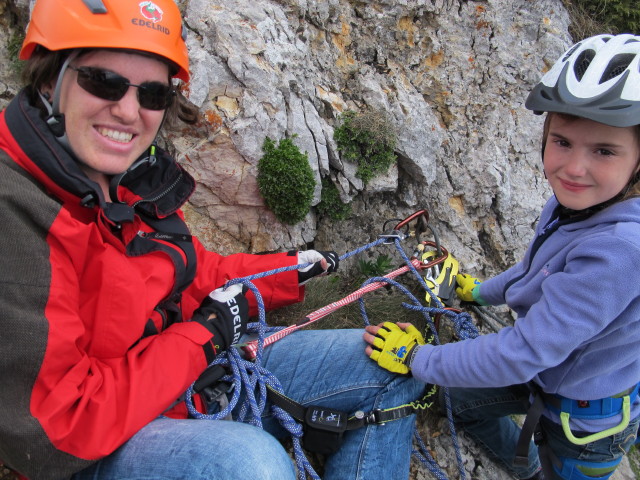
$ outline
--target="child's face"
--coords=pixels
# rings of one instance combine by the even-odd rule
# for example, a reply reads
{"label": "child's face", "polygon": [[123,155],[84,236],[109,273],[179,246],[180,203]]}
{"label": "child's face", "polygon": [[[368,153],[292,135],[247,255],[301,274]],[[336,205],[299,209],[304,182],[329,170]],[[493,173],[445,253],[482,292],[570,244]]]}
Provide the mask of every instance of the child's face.
{"label": "child's face", "polygon": [[550,120],[549,131],[544,152],[544,170],[548,180],[558,200],[563,206],[576,210],[581,210],[609,200],[622,191],[639,167],[640,153],[640,143],[637,138],[635,127],[613,127],[583,118],[569,118],[554,114]]}

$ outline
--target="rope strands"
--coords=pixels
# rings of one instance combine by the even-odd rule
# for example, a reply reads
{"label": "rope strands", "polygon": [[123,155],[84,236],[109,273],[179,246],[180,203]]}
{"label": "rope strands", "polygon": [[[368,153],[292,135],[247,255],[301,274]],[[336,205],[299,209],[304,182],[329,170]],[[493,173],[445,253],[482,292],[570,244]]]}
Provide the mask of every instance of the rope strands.
{"label": "rope strands", "polygon": [[[185,400],[189,413],[193,418],[205,420],[221,420],[229,417],[232,411],[236,412],[236,421],[244,422],[262,428],[261,416],[267,404],[267,386],[284,395],[282,386],[275,376],[262,366],[262,358],[268,333],[279,332],[291,327],[271,327],[267,325],[263,298],[252,281],[257,279],[291,270],[305,268],[312,264],[308,263],[268,271],[245,277],[230,280],[225,287],[241,282],[254,293],[258,307],[258,321],[248,324],[248,333],[257,335],[254,362],[243,357],[241,348],[231,348],[217,356],[210,366],[218,365],[225,368],[228,373],[222,377],[222,381],[230,383],[232,394],[227,404],[217,412],[204,414],[198,411],[193,405],[194,381],[185,394]],[[378,282],[377,286],[389,285],[397,289],[407,297],[408,301],[402,303],[402,307],[422,313],[437,345],[441,343],[433,319],[434,315],[441,315],[451,320],[460,339],[473,338],[479,335],[470,315],[446,309],[429,288],[416,267],[415,260],[410,260],[401,245],[404,235],[394,230],[391,235],[384,235],[377,240],[340,256],[341,261],[378,245],[394,243],[406,266],[406,271],[411,271],[418,280],[421,286],[432,297],[431,306],[425,306],[405,287],[389,277],[373,277],[364,282],[361,288]],[[307,458],[301,443],[303,432],[302,425],[278,405],[270,405],[271,412],[292,438],[298,480],[320,479]],[[439,480],[447,480],[446,476],[428,451],[415,425],[414,430],[415,447],[412,454]],[[465,472],[452,414],[448,390],[444,389],[444,395],[450,432],[455,449],[460,479],[466,480]],[[358,298],[364,323],[368,326],[369,322],[363,295]]]}

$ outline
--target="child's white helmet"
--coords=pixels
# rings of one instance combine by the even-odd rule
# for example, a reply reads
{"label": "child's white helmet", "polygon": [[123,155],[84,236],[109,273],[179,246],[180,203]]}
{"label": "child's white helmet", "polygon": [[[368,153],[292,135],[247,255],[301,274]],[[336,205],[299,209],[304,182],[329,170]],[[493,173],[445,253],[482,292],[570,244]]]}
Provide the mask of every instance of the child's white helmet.
{"label": "child's white helmet", "polygon": [[557,112],[570,114],[590,119],[605,124],[618,127],[626,127],[640,124],[640,37],[628,34],[618,35],[599,35],[582,40],[565,52],[534,88],[527,98],[525,106],[538,114],[545,112]]}

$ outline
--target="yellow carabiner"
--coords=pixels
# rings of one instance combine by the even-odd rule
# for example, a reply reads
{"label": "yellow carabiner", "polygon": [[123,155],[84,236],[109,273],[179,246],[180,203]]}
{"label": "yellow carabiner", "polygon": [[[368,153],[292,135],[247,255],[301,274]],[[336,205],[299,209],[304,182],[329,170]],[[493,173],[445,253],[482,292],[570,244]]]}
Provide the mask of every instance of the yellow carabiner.
{"label": "yellow carabiner", "polygon": [[561,425],[568,440],[577,445],[584,445],[616,434],[624,430],[629,425],[630,419],[630,396],[626,394],[623,398],[622,417],[621,423],[612,428],[583,437],[579,438],[574,436],[569,425],[570,414],[567,412],[560,412]]}

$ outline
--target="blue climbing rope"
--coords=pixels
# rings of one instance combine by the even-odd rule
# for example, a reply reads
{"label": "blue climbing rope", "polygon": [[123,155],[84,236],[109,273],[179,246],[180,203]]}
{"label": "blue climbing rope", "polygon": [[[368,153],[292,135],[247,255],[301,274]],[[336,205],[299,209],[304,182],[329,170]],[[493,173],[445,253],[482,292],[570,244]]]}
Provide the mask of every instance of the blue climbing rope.
{"label": "blue climbing rope", "polygon": [[[440,300],[427,285],[423,277],[414,266],[400,244],[400,240],[396,237],[395,242],[396,248],[424,289],[432,299],[431,304],[436,306],[424,306],[414,295],[398,282],[382,277],[376,277],[366,281],[365,285],[375,281],[384,282],[397,288],[411,300],[412,304],[403,302],[402,306],[410,310],[421,312],[433,334],[435,343],[439,346],[440,340],[432,318],[439,314],[449,318],[453,321],[455,330],[460,339],[466,339],[478,337],[479,333],[472,321],[471,316],[465,312],[456,312],[446,309]],[[455,451],[460,479],[465,480],[466,474],[461,454],[450,401],[449,389],[444,386],[444,398],[449,428]],[[446,475],[440,470],[421,440],[418,444],[420,448],[416,457],[439,479],[447,479]],[[360,308],[365,324],[369,325],[368,317],[366,313],[364,299],[360,298]],[[414,429],[414,436],[421,439],[416,425]]]}
{"label": "blue climbing rope", "polygon": [[[235,420],[262,428],[261,417],[267,402],[267,386],[280,393],[284,394],[282,386],[276,377],[261,365],[264,346],[264,340],[267,334],[286,327],[271,327],[267,325],[263,297],[252,281],[258,279],[283,272],[305,268],[313,264],[308,263],[280,268],[230,280],[225,287],[241,283],[250,289],[255,296],[258,307],[258,322],[249,323],[247,333],[257,334],[258,346],[255,361],[244,360],[237,348],[229,349],[216,357],[210,366],[219,365],[226,368],[229,373],[220,379],[232,385],[232,394],[227,405],[218,411],[211,413],[201,413],[194,407],[193,398],[194,392],[192,383],[185,395],[185,401],[190,415],[195,419],[218,420],[228,418],[242,397],[242,403],[237,411]],[[458,313],[444,308],[437,296],[432,292],[401,246],[402,234],[398,234],[386,236],[340,256],[341,261],[381,244],[390,244],[392,240],[406,264],[432,299],[431,306],[425,306],[406,288],[394,280],[384,277],[373,277],[363,283],[363,287],[374,282],[386,283],[400,290],[410,301],[401,304],[409,310],[421,312],[434,336],[435,344],[441,344],[432,317],[438,314],[450,318],[460,339],[478,337],[478,332],[467,313]],[[305,480],[308,476],[314,479],[321,480],[305,455],[301,442],[303,433],[302,426],[285,411],[278,406],[272,405],[271,412],[290,435],[292,439],[298,479]],[[413,454],[438,480],[447,480],[447,476],[442,471],[427,449],[415,425],[414,432],[417,448],[413,450]],[[461,480],[466,480],[465,472],[453,419],[448,389],[445,388],[445,403],[450,432],[454,446]],[[364,298],[359,298],[360,310],[365,324],[370,325],[365,306]]]}

